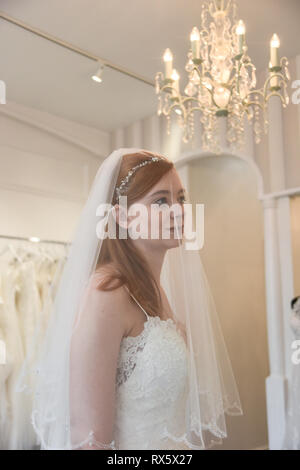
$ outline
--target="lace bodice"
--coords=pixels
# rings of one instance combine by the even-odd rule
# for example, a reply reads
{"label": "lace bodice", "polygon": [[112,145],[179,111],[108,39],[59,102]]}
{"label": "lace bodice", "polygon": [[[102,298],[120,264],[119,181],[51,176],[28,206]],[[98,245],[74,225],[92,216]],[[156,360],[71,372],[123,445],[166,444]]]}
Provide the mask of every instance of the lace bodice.
{"label": "lace bodice", "polygon": [[116,400],[115,441],[118,449],[141,449],[186,448],[177,444],[173,447],[168,447],[168,440],[166,435],[163,439],[165,426],[172,418],[177,411],[178,403],[182,403],[186,392],[187,370],[187,350],[185,340],[173,319],[161,320],[159,316],[154,317],[150,316],[144,311],[147,316],[143,331],[136,337],[129,336],[123,338],[119,354],[116,381]]}
{"label": "lace bodice", "polygon": [[159,316],[153,317],[149,316],[147,321],[145,322],[144,327],[142,331],[139,335],[135,336],[130,336],[124,337],[121,343],[120,351],[117,370],[117,374],[116,383],[118,388],[127,381],[132,373],[136,365],[137,357],[139,352],[143,351],[147,340],[149,328],[158,327],[162,327],[166,330],[165,324],[173,330],[179,333],[176,326],[175,322],[170,318],[166,320],[162,320]]}

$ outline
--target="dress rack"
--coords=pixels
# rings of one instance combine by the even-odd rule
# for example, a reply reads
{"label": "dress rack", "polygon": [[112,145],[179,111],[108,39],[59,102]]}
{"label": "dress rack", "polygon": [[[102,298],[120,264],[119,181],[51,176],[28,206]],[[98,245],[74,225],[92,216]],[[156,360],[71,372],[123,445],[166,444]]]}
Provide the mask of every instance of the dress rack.
{"label": "dress rack", "polygon": [[59,241],[51,240],[47,240],[41,239],[37,237],[24,237],[5,235],[0,235],[0,238],[5,239],[17,240],[24,241],[28,241],[32,243],[43,243],[58,244],[66,246],[71,244],[68,242]]}

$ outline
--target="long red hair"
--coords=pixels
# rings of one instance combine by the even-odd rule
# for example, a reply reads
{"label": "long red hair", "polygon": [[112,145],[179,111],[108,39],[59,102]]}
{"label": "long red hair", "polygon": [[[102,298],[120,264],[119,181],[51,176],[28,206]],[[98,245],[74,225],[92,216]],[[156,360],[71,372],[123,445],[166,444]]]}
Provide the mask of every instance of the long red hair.
{"label": "long red hair", "polygon": [[[153,276],[150,268],[144,256],[135,246],[130,237],[125,239],[108,237],[103,240],[100,255],[97,262],[96,272],[105,270],[105,276],[97,286],[100,290],[111,291],[125,284],[134,296],[150,315],[158,315],[162,310],[162,302],[159,288]],[[134,173],[130,179],[128,187],[124,195],[127,195],[127,208],[142,197],[169,171],[174,167],[173,163],[165,157],[159,154],[147,151],[137,153],[127,154],[123,156],[117,181],[115,187],[119,186],[122,180],[134,166],[139,164],[142,161],[148,160],[155,156],[159,156],[160,160],[141,167]],[[115,190],[112,203],[114,206],[118,201],[116,191]],[[109,266],[112,262],[115,267],[113,269]]]}

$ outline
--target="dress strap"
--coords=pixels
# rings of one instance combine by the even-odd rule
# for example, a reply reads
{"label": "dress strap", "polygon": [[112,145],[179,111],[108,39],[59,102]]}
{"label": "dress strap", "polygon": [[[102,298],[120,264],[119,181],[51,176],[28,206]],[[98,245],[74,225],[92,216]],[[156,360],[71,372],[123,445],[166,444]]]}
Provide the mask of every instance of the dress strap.
{"label": "dress strap", "polygon": [[146,314],[147,318],[148,319],[149,319],[149,315],[148,314],[145,310],[133,295],[129,290],[125,284],[124,285],[124,286],[130,295],[135,301],[143,311]]}

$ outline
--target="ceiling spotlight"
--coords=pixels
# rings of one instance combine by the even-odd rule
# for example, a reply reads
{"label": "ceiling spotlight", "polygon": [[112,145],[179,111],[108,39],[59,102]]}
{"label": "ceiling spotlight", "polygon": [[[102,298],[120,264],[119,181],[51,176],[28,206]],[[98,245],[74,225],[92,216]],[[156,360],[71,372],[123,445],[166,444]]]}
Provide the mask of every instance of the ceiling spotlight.
{"label": "ceiling spotlight", "polygon": [[38,243],[39,241],[40,243],[40,239],[41,238],[37,237],[32,236],[31,238],[30,236],[30,241]]}
{"label": "ceiling spotlight", "polygon": [[99,83],[103,82],[102,81],[102,75],[104,68],[104,64],[100,64],[100,65],[96,73],[92,75],[91,79],[92,78],[95,81]]}

